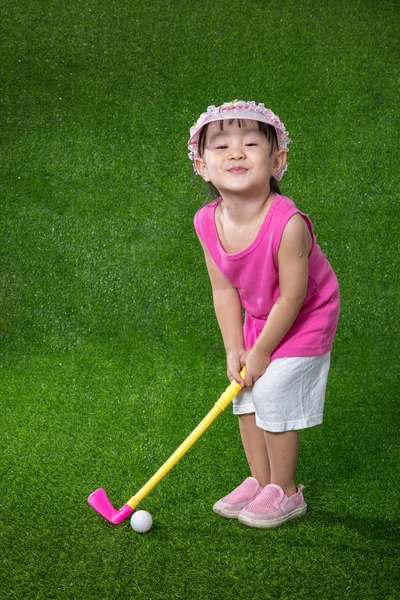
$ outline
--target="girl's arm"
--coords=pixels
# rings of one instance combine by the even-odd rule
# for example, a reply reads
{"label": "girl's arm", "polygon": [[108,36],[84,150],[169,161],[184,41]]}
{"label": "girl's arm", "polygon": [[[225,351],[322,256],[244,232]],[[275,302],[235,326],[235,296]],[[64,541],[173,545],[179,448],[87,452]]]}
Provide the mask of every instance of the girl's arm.
{"label": "girl's arm", "polygon": [[306,223],[300,215],[296,214],[289,221],[283,233],[278,254],[279,279],[280,295],[272,309],[261,333],[251,350],[242,357],[242,363],[246,365],[246,385],[251,385],[255,379],[263,375],[270,362],[271,354],[292,326],[298,314],[306,296],[308,284],[308,257],[312,247],[312,239]]}
{"label": "girl's arm", "polygon": [[227,358],[227,365],[228,377],[230,381],[235,380],[243,387],[244,383],[239,373],[241,368],[240,359],[244,352],[243,326],[242,317],[242,310],[240,298],[237,289],[228,282],[219,270],[213,261],[206,247],[202,243],[207,268],[209,275],[212,288],[214,308],[219,326],[221,331]]}

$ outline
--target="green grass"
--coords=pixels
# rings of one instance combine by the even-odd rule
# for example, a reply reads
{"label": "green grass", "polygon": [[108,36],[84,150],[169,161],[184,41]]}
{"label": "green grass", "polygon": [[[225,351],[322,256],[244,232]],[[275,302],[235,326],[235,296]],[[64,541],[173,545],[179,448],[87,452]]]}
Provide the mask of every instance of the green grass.
{"label": "green grass", "polygon": [[[77,0],[73,2],[4,1],[0,8],[1,46],[1,232],[0,495],[0,600],[61,599],[142,600],[396,599],[399,592],[396,557],[398,550],[399,413],[398,136],[398,2],[387,0],[233,2]],[[207,192],[193,183],[186,147],[189,126],[207,106],[236,98],[261,100],[280,115],[294,141],[282,187],[313,220],[318,240],[336,270],[341,285],[342,311],[333,354],[324,425],[302,433],[299,473],[310,509],[306,517],[273,531],[254,531],[216,517],[210,509],[214,501],[248,475],[236,423],[228,409],[140,506],[152,513],[156,525],[142,537],[131,530],[128,521],[113,528],[87,506],[87,494],[102,485],[118,507],[136,492],[202,419],[226,386],[224,353],[212,309],[208,279],[191,223]]]}

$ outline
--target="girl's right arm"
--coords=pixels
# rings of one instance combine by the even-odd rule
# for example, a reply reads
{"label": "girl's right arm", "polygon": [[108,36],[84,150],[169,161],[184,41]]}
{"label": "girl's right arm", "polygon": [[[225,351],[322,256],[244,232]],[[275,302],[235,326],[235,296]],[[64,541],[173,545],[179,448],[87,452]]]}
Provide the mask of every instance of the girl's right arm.
{"label": "girl's right arm", "polygon": [[244,386],[244,382],[240,376],[240,368],[241,370],[240,358],[244,352],[243,326],[242,317],[242,308],[240,298],[237,289],[229,283],[216,266],[204,244],[201,241],[203,249],[207,268],[209,275],[212,288],[214,308],[219,326],[221,331],[227,358],[227,370],[229,381],[236,380],[240,385]]}

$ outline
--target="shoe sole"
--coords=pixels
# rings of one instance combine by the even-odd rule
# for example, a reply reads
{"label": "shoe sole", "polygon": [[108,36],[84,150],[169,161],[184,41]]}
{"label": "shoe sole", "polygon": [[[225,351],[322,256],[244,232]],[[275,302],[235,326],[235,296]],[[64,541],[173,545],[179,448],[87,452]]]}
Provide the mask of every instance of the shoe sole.
{"label": "shoe sole", "polygon": [[238,517],[240,513],[240,511],[235,511],[237,512],[224,510],[224,509],[219,507],[217,508],[213,507],[213,509],[214,513],[222,517],[229,519],[238,519]]}
{"label": "shoe sole", "polygon": [[289,520],[302,516],[307,512],[307,504],[302,506],[281,517],[274,519],[260,520],[262,519],[252,519],[248,517],[242,516],[239,515],[238,519],[240,523],[246,526],[256,528],[272,528],[277,527]]}

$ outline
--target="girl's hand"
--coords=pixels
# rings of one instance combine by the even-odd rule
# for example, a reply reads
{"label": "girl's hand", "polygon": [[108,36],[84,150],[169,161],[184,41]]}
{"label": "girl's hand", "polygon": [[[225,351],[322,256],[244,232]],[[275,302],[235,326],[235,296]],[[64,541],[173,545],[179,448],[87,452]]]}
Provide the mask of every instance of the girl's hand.
{"label": "girl's hand", "polygon": [[242,379],[240,375],[241,366],[241,357],[244,351],[245,350],[240,350],[227,353],[227,372],[228,378],[230,382],[235,381],[245,388],[245,383],[243,379]]}
{"label": "girl's hand", "polygon": [[253,348],[248,351],[243,353],[240,358],[241,366],[246,366],[245,383],[247,387],[251,386],[264,374],[270,363],[271,357],[253,347]]}

